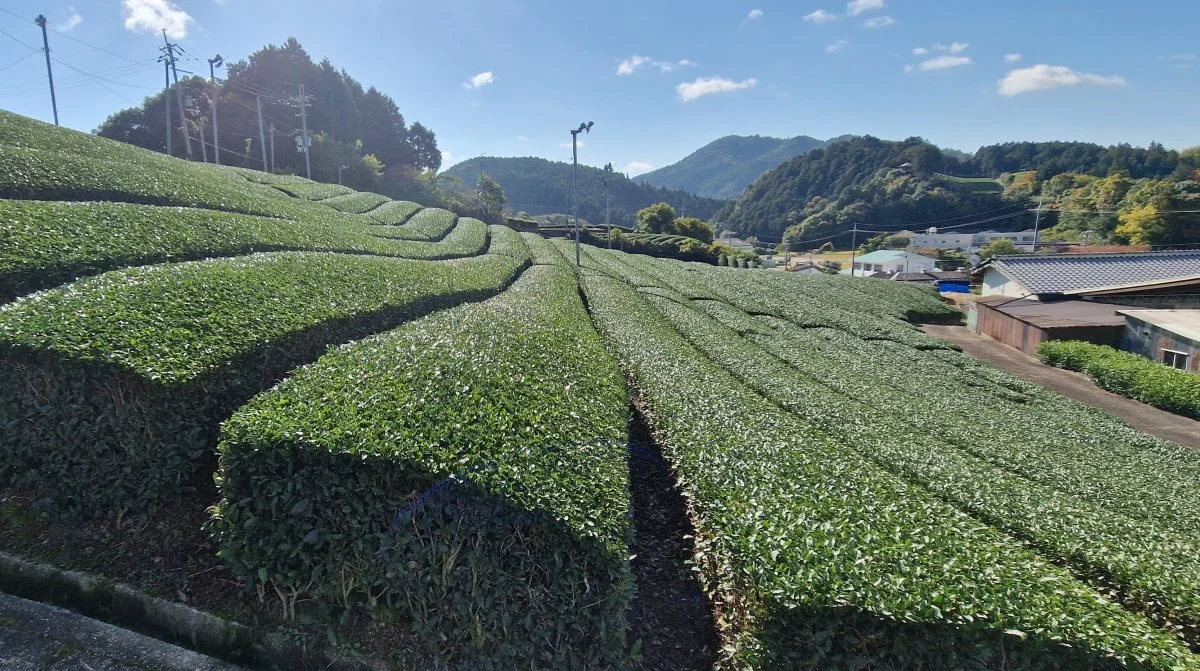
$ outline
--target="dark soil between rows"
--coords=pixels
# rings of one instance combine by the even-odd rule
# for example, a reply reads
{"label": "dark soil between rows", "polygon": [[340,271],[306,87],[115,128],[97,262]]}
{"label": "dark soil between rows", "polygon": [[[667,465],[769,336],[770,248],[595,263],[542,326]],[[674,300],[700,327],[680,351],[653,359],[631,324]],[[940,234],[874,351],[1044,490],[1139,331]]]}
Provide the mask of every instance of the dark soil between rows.
{"label": "dark soil between rows", "polygon": [[694,553],[693,528],[686,511],[686,505],[673,473],[653,442],[643,416],[634,409],[629,429],[630,448],[629,471],[634,528],[632,568],[637,589],[629,614],[631,645],[640,640],[640,655],[635,661],[635,668],[650,671],[710,671],[715,663],[720,645],[711,606],[690,563]]}

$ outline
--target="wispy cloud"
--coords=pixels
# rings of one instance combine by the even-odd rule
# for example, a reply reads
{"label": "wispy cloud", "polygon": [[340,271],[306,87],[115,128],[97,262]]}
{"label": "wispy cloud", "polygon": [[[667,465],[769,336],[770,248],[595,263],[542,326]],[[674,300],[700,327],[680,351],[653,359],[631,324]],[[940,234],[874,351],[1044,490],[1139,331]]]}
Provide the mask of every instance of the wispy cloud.
{"label": "wispy cloud", "polygon": [[1181,54],[1176,54],[1169,57],[1169,60],[1176,61],[1195,61],[1200,60],[1200,55],[1193,53],[1179,53]]}
{"label": "wispy cloud", "polygon": [[756,8],[750,11],[747,16],[745,20],[750,21],[755,20],[761,18],[764,14],[763,10]]}
{"label": "wispy cloud", "polygon": [[819,24],[824,24],[836,21],[839,17],[822,9],[818,9],[802,17],[803,21]]}
{"label": "wispy cloud", "polygon": [[1009,53],[1004,56],[1004,61],[1007,63],[1014,63],[1019,62],[1023,58],[1022,54],[1016,53]]}
{"label": "wispy cloud", "polygon": [[79,26],[83,21],[82,16],[76,11],[74,6],[70,6],[67,10],[71,13],[70,17],[56,26],[55,30],[62,33],[68,32]]}
{"label": "wispy cloud", "polygon": [[919,56],[923,56],[929,54],[929,49],[924,47],[917,47],[912,50],[913,55]]}
{"label": "wispy cloud", "polygon": [[440,151],[442,162],[442,166],[449,166],[455,164],[458,158],[448,151],[443,150]]}
{"label": "wispy cloud", "polygon": [[492,71],[486,71],[475,75],[466,82],[462,83],[464,88],[469,90],[478,89],[484,86],[492,84],[494,81],[494,75]]}
{"label": "wispy cloud", "polygon": [[887,5],[887,0],[853,0],[848,3],[847,10],[848,15],[852,16],[856,16],[865,12],[874,10],[883,9]]}
{"label": "wispy cloud", "polygon": [[1077,72],[1065,66],[1055,66],[1040,64],[1031,67],[1018,69],[1009,72],[999,83],[999,94],[1011,97],[1026,93],[1063,87],[1098,86],[1119,87],[1128,84],[1122,76],[1106,76]]}
{"label": "wispy cloud", "polygon": [[134,32],[158,33],[165,30],[168,38],[178,40],[186,37],[188,25],[195,20],[185,11],[169,0],[122,0],[122,10],[125,29]]}
{"label": "wispy cloud", "polygon": [[693,101],[704,96],[753,88],[757,85],[757,79],[749,78],[739,82],[719,77],[700,77],[693,81],[682,83],[675,87],[680,100],[685,103]]}
{"label": "wispy cloud", "polygon": [[953,42],[948,48],[949,53],[961,53],[969,48],[969,43]]}
{"label": "wispy cloud", "polygon": [[920,63],[916,68],[922,71],[936,71],[969,65],[973,62],[971,57],[947,55],[929,59]]}
{"label": "wispy cloud", "polygon": [[892,25],[896,22],[892,16],[883,16],[875,17],[868,20],[864,23],[864,26],[869,29],[878,29],[887,27]]}
{"label": "wispy cloud", "polygon": [[526,142],[530,139],[529,138],[525,136],[517,136],[517,140],[521,142]]}
{"label": "wispy cloud", "polygon": [[621,62],[617,67],[617,74],[620,76],[628,76],[633,74],[644,65],[648,64],[658,68],[662,73],[667,73],[682,67],[691,67],[697,64],[693,61],[686,59],[675,61],[662,61],[635,54],[629,58]]}
{"label": "wispy cloud", "polygon": [[828,44],[824,50],[828,53],[836,53],[845,50],[850,44],[848,40],[840,39]]}
{"label": "wispy cloud", "polygon": [[653,165],[649,162],[634,160],[624,166],[623,172],[631,176],[634,176],[648,172],[653,169]]}
{"label": "wispy cloud", "polygon": [[[572,142],[568,141],[564,141],[566,142],[559,143],[557,147],[564,149],[572,149]],[[578,149],[584,147],[586,143],[583,139],[577,139],[576,141]]]}

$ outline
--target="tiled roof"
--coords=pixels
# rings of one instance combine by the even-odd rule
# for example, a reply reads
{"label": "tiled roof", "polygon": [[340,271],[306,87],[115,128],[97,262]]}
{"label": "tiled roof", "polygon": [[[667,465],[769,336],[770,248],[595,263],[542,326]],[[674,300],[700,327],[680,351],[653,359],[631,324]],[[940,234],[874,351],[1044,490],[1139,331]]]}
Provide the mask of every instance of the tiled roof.
{"label": "tiled roof", "polygon": [[985,264],[996,268],[1017,281],[1034,294],[1057,294],[1069,291],[1127,285],[1200,275],[1200,250],[1152,252],[1085,254],[1021,255],[997,257]]}

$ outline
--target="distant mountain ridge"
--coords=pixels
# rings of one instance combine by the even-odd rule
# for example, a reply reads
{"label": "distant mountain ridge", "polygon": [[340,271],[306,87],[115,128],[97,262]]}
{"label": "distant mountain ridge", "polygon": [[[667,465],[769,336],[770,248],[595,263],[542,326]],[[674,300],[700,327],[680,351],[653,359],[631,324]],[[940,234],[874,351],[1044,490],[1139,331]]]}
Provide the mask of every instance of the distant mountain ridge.
{"label": "distant mountain ridge", "polygon": [[711,142],[674,164],[637,176],[636,181],[682,190],[711,198],[734,199],[765,172],[795,157],[853,137],[845,136],[823,140],[804,135],[786,139],[755,135],[751,136],[729,135]]}
{"label": "distant mountain ridge", "polygon": [[[468,160],[446,169],[445,173],[460,178],[467,184],[476,184],[482,160],[484,172],[502,187],[510,210],[536,216],[555,213],[569,213],[569,199],[572,192],[572,164],[533,157],[483,157]],[[726,201],[699,196],[683,191],[630,180],[621,173],[615,173],[609,177],[612,224],[632,227],[638,210],[659,202],[669,202],[678,212],[707,221],[720,208],[726,205]],[[597,167],[580,165],[578,175],[579,217],[594,223],[602,223],[605,218],[605,198],[601,178],[605,173]]]}

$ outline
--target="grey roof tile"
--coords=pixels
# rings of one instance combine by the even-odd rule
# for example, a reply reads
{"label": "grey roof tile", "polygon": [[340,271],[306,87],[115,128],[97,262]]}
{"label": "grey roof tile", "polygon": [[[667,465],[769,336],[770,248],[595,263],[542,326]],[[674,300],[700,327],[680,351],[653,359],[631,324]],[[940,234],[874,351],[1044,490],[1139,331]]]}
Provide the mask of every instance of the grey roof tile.
{"label": "grey roof tile", "polygon": [[1200,250],[1152,252],[1087,254],[1024,255],[997,257],[991,264],[1014,278],[1035,294],[1052,294],[1070,291],[1158,281],[1200,275]]}

